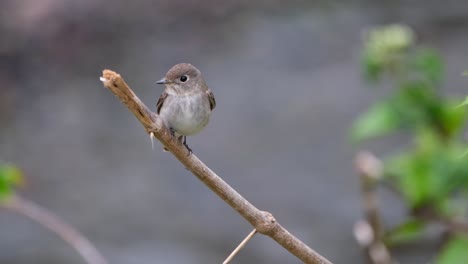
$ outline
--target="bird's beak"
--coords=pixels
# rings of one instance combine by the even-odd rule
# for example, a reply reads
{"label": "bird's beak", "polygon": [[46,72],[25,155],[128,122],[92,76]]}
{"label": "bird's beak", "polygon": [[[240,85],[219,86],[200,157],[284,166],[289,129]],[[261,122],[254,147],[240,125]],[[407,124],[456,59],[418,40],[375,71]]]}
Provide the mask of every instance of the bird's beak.
{"label": "bird's beak", "polygon": [[162,78],[162,79],[156,82],[156,84],[167,84],[168,82],[169,81],[165,78]]}

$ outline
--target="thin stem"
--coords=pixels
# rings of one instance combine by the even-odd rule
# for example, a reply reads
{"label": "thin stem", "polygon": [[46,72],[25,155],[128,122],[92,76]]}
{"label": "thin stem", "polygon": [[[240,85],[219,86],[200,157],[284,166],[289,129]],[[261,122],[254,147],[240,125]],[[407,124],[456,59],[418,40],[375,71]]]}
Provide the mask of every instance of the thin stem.
{"label": "thin stem", "polygon": [[258,231],[255,229],[237,246],[234,250],[226,259],[223,263],[224,264],[228,264],[241,249],[252,239],[257,232]]}
{"label": "thin stem", "polygon": [[89,264],[107,264],[107,262],[104,258],[88,239],[81,234],[73,227],[62,220],[52,212],[32,202],[17,195],[14,195],[5,202],[1,204],[3,207],[24,215],[40,224],[55,233],[76,250],[85,260]]}
{"label": "thin stem", "polygon": [[361,182],[362,202],[366,219],[359,222],[355,225],[355,237],[359,244],[365,251],[367,256],[371,263],[376,264],[389,264],[393,263],[391,253],[385,245],[383,241],[384,228],[381,219],[378,203],[378,197],[376,191],[376,182],[382,178],[382,165],[380,160],[371,153],[362,151],[356,155],[355,165]]}

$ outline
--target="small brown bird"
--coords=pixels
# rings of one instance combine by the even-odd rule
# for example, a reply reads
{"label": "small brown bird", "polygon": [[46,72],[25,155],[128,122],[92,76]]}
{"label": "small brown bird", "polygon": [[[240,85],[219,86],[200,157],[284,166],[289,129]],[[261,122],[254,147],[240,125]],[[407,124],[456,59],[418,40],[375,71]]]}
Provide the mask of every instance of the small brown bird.
{"label": "small brown bird", "polygon": [[194,135],[201,131],[208,123],[212,110],[216,107],[216,102],[213,93],[207,86],[199,70],[191,64],[185,63],[181,63],[174,66],[166,73],[165,77],[157,82],[157,84],[165,84],[165,89],[157,103],[157,109],[156,113],[161,116],[170,130],[173,137],[176,137],[179,141],[183,143],[190,153],[193,153],[186,141],[186,136]]}

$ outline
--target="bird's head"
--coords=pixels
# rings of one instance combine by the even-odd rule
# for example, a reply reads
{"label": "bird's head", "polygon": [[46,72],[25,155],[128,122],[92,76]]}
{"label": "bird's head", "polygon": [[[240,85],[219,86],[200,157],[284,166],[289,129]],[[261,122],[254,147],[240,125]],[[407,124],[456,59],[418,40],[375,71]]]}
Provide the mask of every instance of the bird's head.
{"label": "bird's head", "polygon": [[155,83],[160,84],[165,84],[168,92],[172,92],[178,94],[184,94],[198,91],[206,86],[200,72],[197,68],[192,65],[188,63],[179,63],[174,66],[166,73],[165,77]]}

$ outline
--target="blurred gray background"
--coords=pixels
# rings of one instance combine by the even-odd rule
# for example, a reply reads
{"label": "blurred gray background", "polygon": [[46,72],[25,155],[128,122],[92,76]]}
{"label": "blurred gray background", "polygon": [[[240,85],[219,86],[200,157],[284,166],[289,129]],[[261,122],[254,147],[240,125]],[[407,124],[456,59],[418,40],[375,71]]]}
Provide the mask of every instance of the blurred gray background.
{"label": "blurred gray background", "polygon": [[[257,207],[272,212],[282,225],[334,263],[363,263],[362,255],[352,236],[353,223],[361,217],[359,184],[353,170],[353,157],[357,149],[348,144],[347,130],[352,122],[382,91],[367,88],[361,77],[359,58],[362,31],[370,26],[398,22],[414,27],[420,41],[440,50],[447,65],[446,94],[466,96],[467,80],[460,75],[468,66],[468,2],[456,0],[440,1],[253,1],[177,0],[173,1],[33,0],[2,0],[0,7],[0,159],[17,164],[25,171],[28,183],[21,194],[50,209],[83,232],[113,264],[180,263],[220,263],[251,230],[247,222],[219,199],[158,145],[152,150],[148,136],[134,117],[98,80],[103,68],[109,68],[121,73],[142,100],[154,109],[163,87],[154,85],[173,64],[189,61],[200,69],[216,97],[218,105],[208,127],[201,133],[188,139],[193,150],[202,160]],[[85,263],[74,251],[53,234],[22,216],[0,210],[0,263]],[[300,263],[297,259],[266,236],[256,236],[232,263]],[[419,251],[412,248],[396,252],[401,263],[427,263],[433,256],[430,244]],[[405,211],[395,199],[387,202],[384,213],[389,221],[396,221]],[[386,150],[388,141],[365,146],[378,151]]]}

